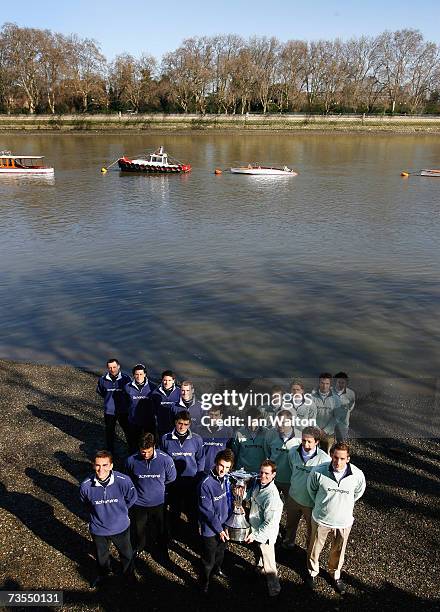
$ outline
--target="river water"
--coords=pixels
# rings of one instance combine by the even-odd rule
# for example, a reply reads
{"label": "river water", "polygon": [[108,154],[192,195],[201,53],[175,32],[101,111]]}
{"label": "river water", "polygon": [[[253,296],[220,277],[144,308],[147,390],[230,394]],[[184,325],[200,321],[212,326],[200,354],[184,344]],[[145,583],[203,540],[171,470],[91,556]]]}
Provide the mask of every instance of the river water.
{"label": "river water", "polygon": [[[439,136],[361,135],[266,133],[149,135],[66,134],[1,136],[0,146],[22,154],[43,154],[55,170],[55,180],[0,177],[0,202],[2,219],[0,301],[0,357],[16,360],[74,364],[101,369],[108,356],[118,356],[127,368],[142,360],[157,372],[172,366],[180,376],[314,376],[321,370],[345,370],[355,376],[412,377],[438,377],[439,291],[440,178],[400,177],[401,170],[440,167]],[[192,174],[171,176],[123,176],[115,169],[102,176],[99,168],[124,153],[130,156],[162,145],[176,158],[192,163]],[[300,173],[297,177],[268,178],[213,174],[214,169],[254,161],[291,166]]]}

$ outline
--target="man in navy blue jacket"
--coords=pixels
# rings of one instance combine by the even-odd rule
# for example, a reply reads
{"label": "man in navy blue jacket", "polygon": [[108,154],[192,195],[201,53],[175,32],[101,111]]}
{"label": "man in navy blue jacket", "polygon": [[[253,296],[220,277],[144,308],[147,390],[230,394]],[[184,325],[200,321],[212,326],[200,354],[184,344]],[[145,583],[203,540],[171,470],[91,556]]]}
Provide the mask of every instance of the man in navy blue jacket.
{"label": "man in navy blue jacket", "polygon": [[201,402],[196,400],[194,386],[191,380],[186,380],[181,382],[180,390],[181,396],[179,401],[175,405],[174,410],[175,414],[183,410],[187,410],[190,414],[191,418],[191,427],[192,431],[199,433],[200,422],[204,412],[201,406]]}
{"label": "man in navy blue jacket", "polygon": [[233,432],[231,428],[223,426],[223,408],[218,406],[212,406],[209,410],[208,414],[204,414],[201,420],[201,426],[195,431],[202,437],[203,441],[204,467],[205,471],[210,470],[214,466],[217,454],[226,448],[231,441],[233,436]]}
{"label": "man in navy blue jacket", "polygon": [[191,526],[195,531],[197,524],[197,509],[196,490],[197,476],[204,470],[203,445],[202,437],[190,430],[191,419],[188,411],[180,411],[175,418],[175,429],[162,437],[161,445],[163,450],[170,455],[174,462],[177,474],[176,481],[169,486],[169,500],[171,527],[176,529],[182,509],[184,510]]}
{"label": "man in navy blue jacket", "polygon": [[147,541],[147,529],[150,533],[151,540],[158,543],[161,558],[165,563],[169,563],[169,556],[164,513],[166,486],[176,479],[176,470],[172,458],[167,454],[155,448],[154,434],[146,433],[139,442],[139,452],[131,456],[127,460],[126,469],[135,486],[138,499],[133,508],[133,514],[136,538],[136,554],[140,553],[145,549]]}
{"label": "man in navy blue jacket", "polygon": [[97,386],[96,391],[104,400],[104,415],[106,442],[106,446],[113,454],[114,450],[114,444],[116,423],[119,422],[128,443],[129,439],[128,412],[128,399],[124,391],[124,387],[131,381],[130,377],[126,374],[122,373],[119,361],[114,358],[107,360],[107,373],[100,377]]}
{"label": "man in navy blue jacket", "polygon": [[234,460],[234,454],[229,448],[219,452],[215,459],[215,465],[199,486],[199,512],[202,541],[202,573],[201,584],[203,592],[207,593],[211,574],[213,570],[221,577],[225,577],[222,569],[222,565],[229,535],[224,525],[229,516],[228,490],[229,484],[227,475],[232,467]]}
{"label": "man in navy blue jacket", "polygon": [[130,521],[128,513],[129,508],[134,505],[137,499],[136,489],[128,476],[113,470],[113,459],[110,451],[102,450],[96,453],[93,466],[96,474],[83,481],[80,488],[80,499],[86,506],[90,514],[89,529],[96,548],[96,556],[99,574],[93,585],[97,587],[110,572],[110,555],[109,548],[111,541],[118,550],[124,574],[133,578],[133,552],[130,540]]}
{"label": "man in navy blue jacket", "polygon": [[174,371],[167,370],[162,373],[160,386],[156,388],[152,394],[152,398],[156,422],[158,439],[161,440],[162,436],[171,431],[174,425],[175,417],[176,413],[175,404],[179,402],[181,394],[180,388],[175,385],[176,377]]}
{"label": "man in navy blue jacket", "polygon": [[151,396],[156,386],[148,380],[146,368],[144,364],[137,364],[132,368],[133,380],[125,386],[125,392],[128,398],[129,447],[132,454],[137,450],[140,437],[145,433],[155,433],[156,429],[153,407]]}

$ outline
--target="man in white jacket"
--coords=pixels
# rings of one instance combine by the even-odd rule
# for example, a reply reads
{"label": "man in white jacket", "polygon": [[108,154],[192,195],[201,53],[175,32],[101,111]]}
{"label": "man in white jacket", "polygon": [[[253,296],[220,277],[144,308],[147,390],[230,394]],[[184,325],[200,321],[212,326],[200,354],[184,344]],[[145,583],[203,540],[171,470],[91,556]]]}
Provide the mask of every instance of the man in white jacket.
{"label": "man in white jacket", "polygon": [[274,481],[276,476],[276,464],[272,461],[266,460],[261,463],[259,478],[251,481],[246,497],[251,503],[249,518],[249,522],[251,526],[251,532],[244,541],[248,543],[256,542],[257,546],[258,562],[257,568],[266,576],[267,583],[270,596],[277,596],[281,589],[277,573],[274,545],[277,539],[283,506],[279,493]]}
{"label": "man in white jacket", "polygon": [[308,493],[314,502],[311,524],[311,536],[307,556],[307,565],[309,576],[307,582],[309,588],[314,589],[315,579],[319,572],[319,557],[330,531],[334,538],[331,547],[329,559],[329,572],[333,578],[336,591],[343,595],[347,589],[341,578],[341,570],[343,565],[346,546],[354,518],[353,513],[354,503],[363,495],[366,486],[365,477],[362,471],[350,463],[350,449],[348,444],[344,442],[338,442],[331,448],[331,462],[319,466],[312,471],[308,477],[307,484]]}
{"label": "man in white jacket", "polygon": [[340,405],[337,411],[337,423],[335,431],[337,441],[346,441],[349,436],[349,423],[351,414],[355,406],[355,394],[353,390],[348,387],[348,375],[344,372],[339,372],[334,377],[334,392],[339,396]]}
{"label": "man in white jacket", "polygon": [[307,479],[312,470],[324,463],[329,463],[331,459],[329,455],[319,448],[320,432],[318,428],[312,427],[305,427],[302,432],[301,444],[289,450],[288,460],[291,468],[291,475],[290,486],[286,502],[287,520],[286,537],[283,543],[283,548],[294,550],[297,530],[301,517],[304,517],[307,528],[306,548],[308,548],[311,534],[311,516],[314,503],[307,491]]}

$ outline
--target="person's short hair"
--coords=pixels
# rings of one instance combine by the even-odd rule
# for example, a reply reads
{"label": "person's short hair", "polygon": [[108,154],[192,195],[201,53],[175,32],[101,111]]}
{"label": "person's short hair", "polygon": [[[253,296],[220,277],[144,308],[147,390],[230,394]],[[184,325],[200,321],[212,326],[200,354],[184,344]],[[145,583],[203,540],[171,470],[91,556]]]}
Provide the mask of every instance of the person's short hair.
{"label": "person's short hair", "polygon": [[175,420],[174,418],[175,423],[180,420],[185,421],[190,421],[191,423],[191,417],[190,412],[186,410],[182,410],[175,415]]}
{"label": "person's short hair", "polygon": [[137,371],[143,370],[145,374],[147,372],[146,367],[144,364],[138,363],[132,369],[132,374],[135,375],[133,374]]}
{"label": "person's short hair", "polygon": [[348,380],[348,376],[347,373],[341,371],[334,375],[334,378],[337,379],[344,379]]}
{"label": "person's short hair", "polygon": [[291,411],[286,409],[283,409],[278,412],[277,412],[276,416],[279,417],[285,416],[290,418],[294,417],[293,416]]}
{"label": "person's short hair", "polygon": [[246,417],[252,419],[260,419],[261,417],[261,413],[256,406],[251,406],[246,412]]}
{"label": "person's short hair", "polygon": [[291,388],[295,385],[297,385],[301,387],[303,391],[305,389],[305,385],[304,384],[301,380],[295,379],[294,379],[291,384],[290,387]]}
{"label": "person's short hair", "polygon": [[319,374],[319,379],[332,379],[332,374],[328,372],[323,372]]}
{"label": "person's short hair", "polygon": [[154,447],[155,445],[155,438],[153,434],[151,433],[146,433],[140,437],[139,440],[139,449],[149,449]]}
{"label": "person's short hair", "polygon": [[183,386],[184,385],[189,385],[193,391],[194,389],[194,385],[192,381],[190,380],[185,380],[181,382],[180,385],[181,389]]}
{"label": "person's short hair", "polygon": [[268,467],[270,466],[272,470],[272,472],[276,472],[277,470],[277,466],[275,462],[271,460],[267,459],[261,463],[260,469],[262,467]]}
{"label": "person's short hair", "polygon": [[337,442],[332,445],[332,446],[330,450],[330,455],[331,455],[337,450],[343,450],[347,451],[347,456],[350,456],[350,447],[348,443],[344,442]]}
{"label": "person's short hair", "polygon": [[109,451],[105,449],[101,449],[101,450],[96,451],[93,462],[95,463],[96,459],[100,459],[109,458],[111,464],[112,462],[113,464],[113,454]]}
{"label": "person's short hair", "polygon": [[224,410],[224,407],[221,405],[217,406],[213,404],[209,407],[208,413],[215,412],[220,412],[220,414],[223,414]]}
{"label": "person's short hair", "polygon": [[283,394],[284,392],[283,388],[279,385],[273,385],[270,390],[270,394],[272,395],[275,393],[279,393]]}
{"label": "person's short hair", "polygon": [[314,438],[317,443],[321,440],[321,436],[320,429],[316,427],[312,426],[306,426],[302,431],[301,437],[305,436],[309,436]]}
{"label": "person's short hair", "polygon": [[109,358],[106,363],[107,366],[111,363],[115,362],[119,367],[120,363],[118,359],[114,358]]}
{"label": "person's short hair", "polygon": [[174,379],[175,381],[176,377],[175,373],[171,370],[166,370],[162,372],[161,376],[161,380],[163,380],[164,377],[170,377]]}
{"label": "person's short hair", "polygon": [[234,464],[235,458],[235,456],[232,450],[228,448],[227,448],[223,450],[219,452],[218,452],[215,458],[215,465],[218,465],[221,460],[226,461],[231,463],[231,468]]}

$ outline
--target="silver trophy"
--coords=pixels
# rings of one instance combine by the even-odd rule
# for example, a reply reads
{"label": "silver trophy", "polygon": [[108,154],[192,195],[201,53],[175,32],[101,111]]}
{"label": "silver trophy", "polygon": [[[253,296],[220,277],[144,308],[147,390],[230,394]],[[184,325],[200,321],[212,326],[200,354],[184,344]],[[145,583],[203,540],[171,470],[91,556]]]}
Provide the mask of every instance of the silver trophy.
{"label": "silver trophy", "polygon": [[250,533],[250,526],[245,516],[245,512],[243,506],[243,502],[248,482],[257,474],[248,473],[241,469],[241,470],[233,472],[229,474],[233,481],[233,486],[232,490],[233,494],[233,508],[231,516],[228,519],[225,524],[228,530],[230,541],[243,542]]}

